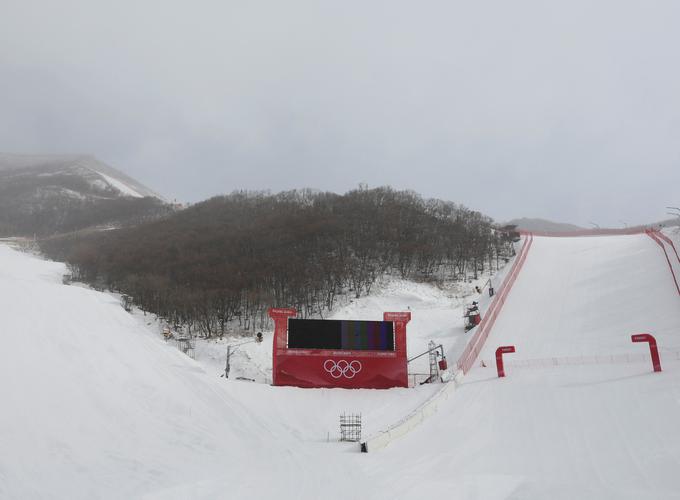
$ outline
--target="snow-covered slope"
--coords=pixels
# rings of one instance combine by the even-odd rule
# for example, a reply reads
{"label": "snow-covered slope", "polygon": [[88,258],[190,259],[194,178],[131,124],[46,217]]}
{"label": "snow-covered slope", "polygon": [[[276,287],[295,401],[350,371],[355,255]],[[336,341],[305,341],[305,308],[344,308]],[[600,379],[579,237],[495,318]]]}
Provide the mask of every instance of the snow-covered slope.
{"label": "snow-covered slope", "polygon": [[493,356],[495,338],[517,346],[517,358],[538,358],[582,355],[607,355],[638,350],[630,341],[630,334],[651,331],[663,347],[680,349],[680,302],[663,253],[648,235],[641,235],[572,238],[546,238],[536,237],[520,276],[506,302],[505,307],[482,354],[485,359]]}
{"label": "snow-covered slope", "polygon": [[47,178],[54,178],[59,185],[59,177],[68,176],[82,179],[89,187],[103,196],[114,194],[118,196],[139,198],[148,196],[162,199],[159,195],[137,181],[119,171],[89,155],[23,155],[4,153],[0,153],[0,170],[2,182],[16,182],[19,178],[22,183],[26,183],[28,179],[38,177],[43,181]]}
{"label": "snow-covered slope", "polygon": [[[382,478],[382,471],[363,467],[356,444],[338,443],[338,416],[344,412],[362,412],[367,434],[382,429],[433,395],[437,385],[387,391],[311,390],[283,388],[224,379],[182,354],[122,308],[114,296],[60,283],[64,265],[47,262],[0,245],[0,303],[4,304],[0,364],[3,410],[0,414],[0,498],[262,498],[383,498],[372,477]],[[449,305],[442,296],[416,286],[401,297],[417,310],[424,305],[439,316]],[[460,319],[454,311],[446,321],[447,328],[462,330]],[[400,310],[404,302],[375,298],[375,307],[382,309],[384,302]],[[427,338],[428,322],[416,337]]]}
{"label": "snow-covered slope", "polygon": [[[438,481],[418,490],[422,494],[436,494],[436,489],[450,486],[456,493],[452,498],[555,499],[676,499],[680,497],[675,472],[680,464],[680,362],[674,352],[680,348],[680,301],[660,248],[646,235],[578,238],[537,238],[482,353],[488,367],[475,366],[451,399],[445,402],[439,413],[424,425],[385,451],[386,466],[399,467],[406,452],[422,457],[418,468],[437,471]],[[631,333],[648,332],[655,335],[661,347],[663,373],[652,373],[650,361],[637,355],[648,351],[647,346],[630,342]],[[497,379],[492,353],[500,345],[516,345],[518,352],[506,356],[507,378]],[[395,491],[415,491],[412,481],[399,479],[392,485]],[[610,363],[609,355],[631,353],[630,362]]]}
{"label": "snow-covered slope", "polygon": [[170,210],[166,202],[158,195],[133,179],[90,156],[16,155],[0,153],[0,236],[47,236],[86,228],[123,225],[163,215]]}
{"label": "snow-covered slope", "polygon": [[[225,447],[237,447],[247,460],[251,450],[262,449],[267,430],[259,416],[216,388],[199,368],[179,352],[160,343],[132,320],[110,296],[80,288],[61,285],[62,265],[40,261],[0,246],[0,300],[4,303],[0,368],[2,409],[0,413],[0,498],[122,498],[167,486],[187,475],[219,474],[225,466],[239,467],[240,459],[225,452]],[[257,433],[248,432],[257,426]]]}
{"label": "snow-covered slope", "polygon": [[[3,410],[0,414],[0,498],[150,498],[415,499],[438,496],[456,499],[678,499],[675,472],[680,464],[680,361],[673,352],[680,349],[680,302],[660,248],[646,235],[584,238],[537,238],[482,354],[489,367],[474,366],[452,397],[440,404],[439,412],[406,436],[377,453],[359,454],[355,445],[336,443],[338,413],[362,411],[368,434],[400,418],[435,392],[436,386],[389,390],[305,390],[226,380],[181,354],[121,308],[113,296],[59,284],[63,267],[0,246],[0,301],[4,305],[0,364]],[[430,337],[444,341],[454,352],[464,339],[454,298],[427,286],[394,281],[374,296],[350,303],[337,315],[372,318],[384,309],[412,309],[409,349],[416,349]],[[660,342],[664,372],[652,373],[649,361],[638,356],[647,346],[630,343],[630,335],[639,331],[654,333]],[[516,344],[518,353],[508,356],[507,378],[498,379],[490,359],[496,345]],[[607,363],[607,355],[632,353],[628,362]],[[583,363],[561,363],[567,357],[582,357]],[[589,360],[591,353],[604,356],[603,362]],[[557,365],[547,368],[543,360],[555,358]]]}

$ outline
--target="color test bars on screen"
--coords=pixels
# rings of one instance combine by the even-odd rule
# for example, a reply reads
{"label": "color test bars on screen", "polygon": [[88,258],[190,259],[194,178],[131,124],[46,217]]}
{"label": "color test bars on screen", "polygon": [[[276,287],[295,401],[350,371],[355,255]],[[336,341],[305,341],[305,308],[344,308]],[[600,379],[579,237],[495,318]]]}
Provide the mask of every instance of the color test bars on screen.
{"label": "color test bars on screen", "polygon": [[290,319],[288,326],[288,348],[311,349],[360,350],[394,351],[394,331],[392,322],[378,321],[324,320],[312,320]]}

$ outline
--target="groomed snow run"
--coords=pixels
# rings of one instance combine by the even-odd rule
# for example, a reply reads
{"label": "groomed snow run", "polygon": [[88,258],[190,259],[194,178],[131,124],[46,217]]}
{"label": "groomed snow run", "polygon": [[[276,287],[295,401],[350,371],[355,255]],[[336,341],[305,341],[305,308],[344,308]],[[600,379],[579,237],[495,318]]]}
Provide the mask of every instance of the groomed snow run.
{"label": "groomed snow run", "polygon": [[[488,500],[599,499],[678,499],[680,490],[675,474],[680,465],[680,361],[673,356],[680,348],[680,302],[661,248],[646,235],[578,238],[536,238],[478,361],[452,396],[441,403],[438,412],[410,433],[377,453],[359,454],[356,445],[336,442],[339,412],[361,410],[371,433],[384,422],[396,421],[434,393],[437,385],[383,391],[307,390],[225,380],[180,353],[122,309],[113,296],[61,284],[62,265],[43,261],[0,245],[0,301],[4,305],[0,365],[3,410],[0,414],[0,498],[278,499],[417,499],[435,497]],[[413,307],[416,337],[441,339],[454,350],[462,344],[459,310],[449,315],[423,289],[393,306]],[[654,333],[661,348],[663,373],[652,373],[645,345],[630,343],[631,333]],[[348,306],[345,313],[375,319],[373,309],[390,301],[379,295]],[[497,379],[493,361],[495,347],[514,343],[518,352],[507,356],[507,378]]]}
{"label": "groomed snow run", "polygon": [[[438,489],[454,491],[448,498],[545,499],[679,499],[680,487],[676,474],[680,467],[680,361],[675,353],[680,350],[680,301],[662,250],[645,234],[629,236],[566,238],[535,238],[530,253],[481,354],[485,367],[478,361],[450,400],[425,424],[386,450],[384,467],[400,467],[406,452],[418,457],[417,467],[394,484],[395,491],[434,495]],[[642,332],[654,334],[661,349],[663,373],[653,373],[646,344],[632,344],[631,334]],[[516,345],[517,353],[506,355],[506,378],[497,379],[494,355],[497,346]],[[425,471],[436,471],[426,487],[407,489]]]}

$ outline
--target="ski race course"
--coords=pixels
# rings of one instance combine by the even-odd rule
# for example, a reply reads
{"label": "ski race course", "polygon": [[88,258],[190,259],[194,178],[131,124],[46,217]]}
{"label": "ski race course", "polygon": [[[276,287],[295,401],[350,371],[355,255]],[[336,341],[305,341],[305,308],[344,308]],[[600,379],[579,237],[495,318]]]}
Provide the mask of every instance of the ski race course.
{"label": "ski race course", "polygon": [[[680,464],[680,363],[676,354],[680,347],[680,299],[663,253],[650,237],[642,235],[569,238],[534,238],[532,249],[478,360],[455,393],[425,425],[412,432],[396,446],[414,447],[435,435],[446,437],[419,450],[433,459],[427,463],[458,490],[459,498],[582,498],[603,499],[680,498],[680,489],[674,474]],[[663,373],[653,373],[647,345],[631,343],[631,333],[652,332],[660,345]],[[494,355],[497,346],[516,345],[517,353],[506,355],[506,378],[497,378]]]}
{"label": "ski race course", "polygon": [[[123,311],[115,297],[80,287],[62,285],[63,264],[44,261],[0,244],[0,298],[3,309],[1,369],[3,410],[0,415],[0,498],[103,498],[192,499],[196,498],[411,499],[438,496],[454,499],[680,499],[680,484],[674,476],[680,465],[680,296],[671,270],[680,277],[680,263],[667,241],[662,248],[648,233],[579,237],[535,237],[476,360],[437,404],[437,412],[382,449],[362,455],[355,444],[339,443],[330,435],[342,411],[361,411],[370,435],[404,419],[441,392],[442,384],[385,390],[302,389],[221,379],[214,364],[191,360],[165,342],[135,317]],[[392,284],[371,296],[344,306],[333,316],[374,319],[385,310],[412,310],[408,354],[418,353],[430,338],[445,344],[451,365],[475,331],[462,332],[461,303],[426,284]],[[652,333],[658,342],[663,372],[653,373],[647,343],[632,343],[631,334]],[[515,346],[517,352],[504,355],[506,378],[497,378],[494,353],[499,346]],[[272,348],[252,345],[243,351],[254,361],[264,363]]]}

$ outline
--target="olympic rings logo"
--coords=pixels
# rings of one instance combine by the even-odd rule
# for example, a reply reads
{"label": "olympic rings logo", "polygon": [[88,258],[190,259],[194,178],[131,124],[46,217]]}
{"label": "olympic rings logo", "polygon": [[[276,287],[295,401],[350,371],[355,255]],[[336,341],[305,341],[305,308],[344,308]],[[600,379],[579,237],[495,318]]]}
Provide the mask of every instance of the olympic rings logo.
{"label": "olympic rings logo", "polygon": [[349,362],[345,360],[336,361],[329,359],[323,363],[324,370],[330,374],[333,378],[338,379],[344,376],[345,378],[350,379],[354,378],[355,375],[361,371],[362,365],[360,361],[356,360]]}

